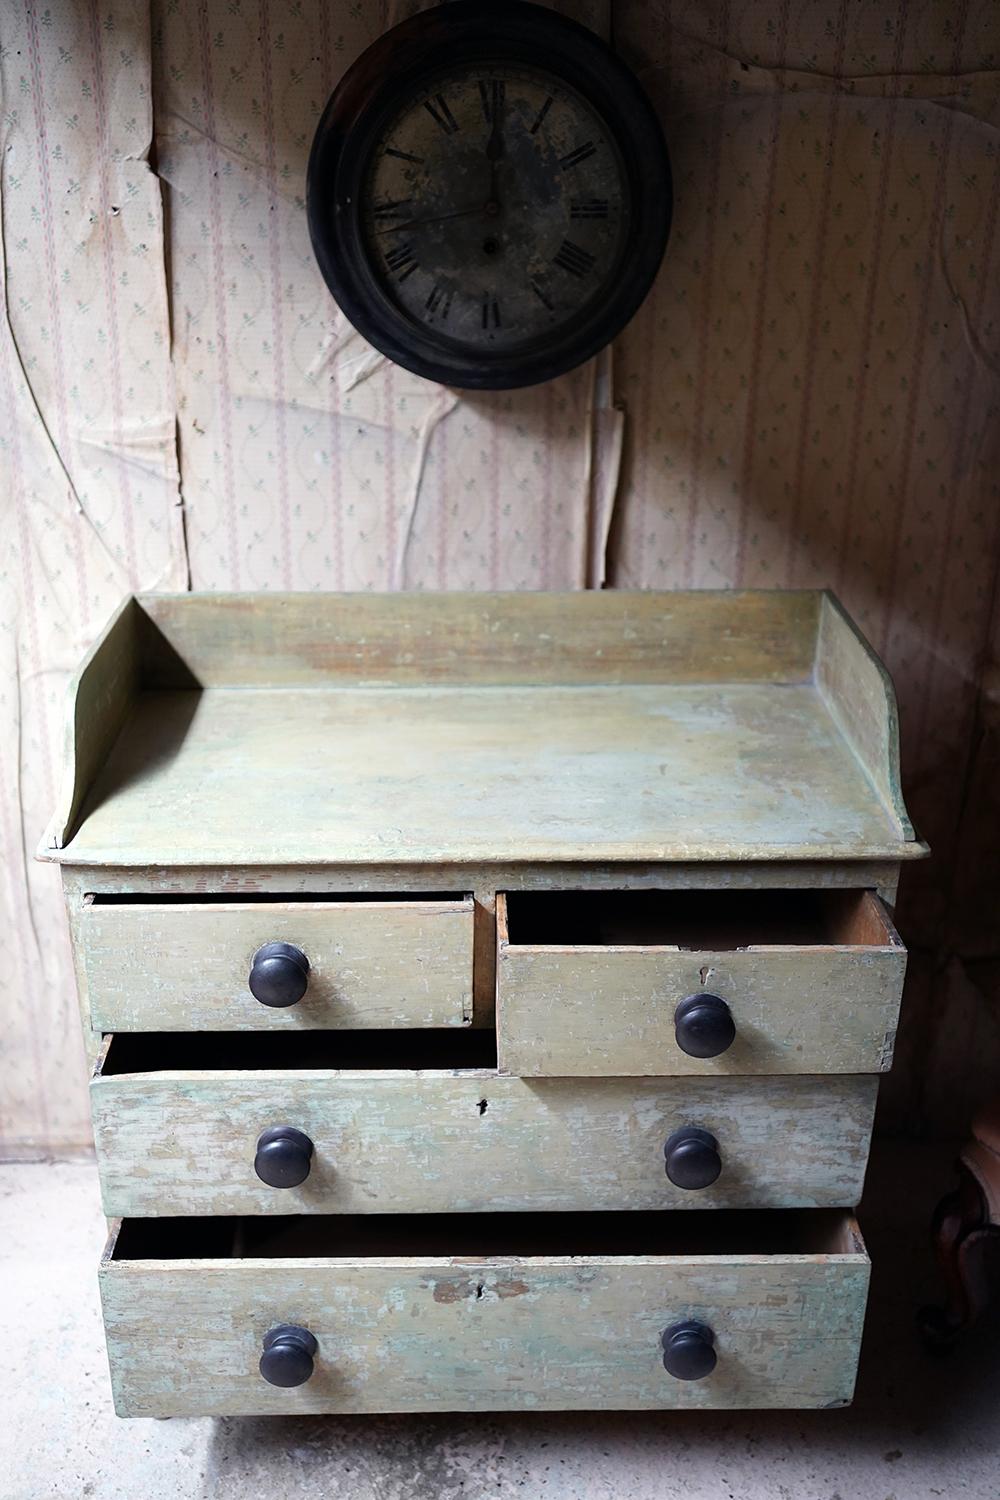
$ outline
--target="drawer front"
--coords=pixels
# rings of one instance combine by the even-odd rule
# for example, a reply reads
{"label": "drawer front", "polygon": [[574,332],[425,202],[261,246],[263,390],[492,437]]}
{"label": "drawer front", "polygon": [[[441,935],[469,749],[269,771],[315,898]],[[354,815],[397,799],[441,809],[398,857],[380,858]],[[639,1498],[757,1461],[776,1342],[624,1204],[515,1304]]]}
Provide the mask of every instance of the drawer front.
{"label": "drawer front", "polygon": [[[749,946],[737,949],[689,949],[653,944],[566,945],[511,942],[505,896],[498,896],[497,1022],[500,1067],[521,1077],[840,1073],[887,1071],[891,1061],[906,961],[905,950],[878,896],[862,892],[847,931],[853,942]],[[684,1049],[684,1024],[676,1008],[688,997],[707,995],[715,1013],[727,1018],[717,1043],[725,1048],[710,1057],[692,1055]]]}
{"label": "drawer front", "polygon": [[[132,904],[89,904],[81,912],[77,929],[94,1030],[226,1030],[430,1027],[468,1024],[472,1014],[473,903],[472,899],[436,900]],[[308,961],[307,984],[301,999],[284,1006],[260,1003],[248,985],[255,954],[265,945],[279,942],[296,946]]]}
{"label": "drawer front", "polygon": [[[237,1258],[116,1261],[112,1244],[101,1268],[101,1289],[116,1411],[123,1416],[298,1414],[316,1413],[661,1408],[825,1407],[847,1405],[853,1392],[870,1269],[863,1245],[855,1231],[833,1253],[746,1255],[602,1255],[351,1258]],[[284,1324],[306,1331],[310,1357],[293,1370],[303,1383],[281,1388],[262,1378],[260,1362],[266,1336]],[[697,1378],[679,1378],[664,1365],[664,1334],[690,1321],[699,1326],[697,1345],[713,1349],[715,1367]]]}
{"label": "drawer front", "polygon": [[[865,1077],[669,1081],[641,1079],[527,1081],[475,1071],[174,1072],[99,1076],[92,1082],[92,1109],[105,1212],[110,1216],[418,1212],[812,1206],[854,1204],[861,1195],[878,1081]],[[712,1135],[721,1169],[715,1181],[704,1187],[678,1187],[666,1174],[665,1144],[677,1131],[693,1129]],[[270,1186],[257,1174],[259,1138],[277,1126],[290,1127],[308,1138],[287,1150],[292,1166],[307,1175],[296,1186]],[[672,1167],[693,1155],[697,1171],[712,1158],[696,1142],[692,1153],[672,1147]]]}

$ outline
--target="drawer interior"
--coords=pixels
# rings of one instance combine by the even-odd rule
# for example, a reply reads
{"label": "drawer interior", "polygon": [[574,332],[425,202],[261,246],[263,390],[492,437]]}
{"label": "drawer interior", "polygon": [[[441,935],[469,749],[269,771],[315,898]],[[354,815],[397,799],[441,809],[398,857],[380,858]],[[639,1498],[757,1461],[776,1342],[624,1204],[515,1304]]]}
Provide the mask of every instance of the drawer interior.
{"label": "drawer interior", "polygon": [[878,897],[870,889],[804,889],[762,890],[655,890],[508,892],[498,899],[501,941],[510,946],[602,947],[607,946],[656,946],[681,950],[729,951],[772,946],[902,947]]}
{"label": "drawer interior", "polygon": [[254,1072],[322,1070],[398,1070],[447,1069],[495,1070],[497,1066],[496,1033],[490,1029],[450,1028],[375,1031],[249,1032],[120,1032],[108,1037],[96,1072],[102,1077],[182,1071],[249,1070]]}
{"label": "drawer interior", "polygon": [[865,1257],[865,1250],[855,1218],[848,1210],[822,1210],[603,1212],[406,1215],[345,1215],[124,1219],[111,1239],[106,1258],[114,1263],[186,1259],[369,1258],[379,1261],[398,1256],[461,1258],[517,1257],[660,1256],[845,1255]]}

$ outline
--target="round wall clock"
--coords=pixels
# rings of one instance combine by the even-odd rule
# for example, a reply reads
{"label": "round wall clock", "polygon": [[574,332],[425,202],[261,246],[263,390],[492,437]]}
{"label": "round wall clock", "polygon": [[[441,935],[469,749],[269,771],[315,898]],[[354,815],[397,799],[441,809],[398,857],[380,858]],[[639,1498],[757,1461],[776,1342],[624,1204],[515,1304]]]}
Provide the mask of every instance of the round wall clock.
{"label": "round wall clock", "polygon": [[429,379],[461,388],[509,388],[530,385],[560,375],[595,354],[629,321],[648,291],[662,258],[670,224],[672,196],[668,156],[656,115],[636,79],[598,36],[545,8],[512,0],[452,0],[403,22],[378,39],[347,72],[327,105],[312,145],[306,202],[312,243],[325,280],[347,318],[370,343],[398,364]]}

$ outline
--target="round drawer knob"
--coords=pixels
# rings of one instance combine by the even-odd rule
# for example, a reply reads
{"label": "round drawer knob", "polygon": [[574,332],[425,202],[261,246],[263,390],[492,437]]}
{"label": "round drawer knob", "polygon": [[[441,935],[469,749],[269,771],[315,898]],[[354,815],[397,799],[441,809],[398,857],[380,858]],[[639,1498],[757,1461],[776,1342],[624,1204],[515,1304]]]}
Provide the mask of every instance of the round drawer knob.
{"label": "round drawer knob", "polygon": [[714,1333],[707,1325],[694,1320],[686,1320],[670,1326],[662,1334],[663,1364],[668,1373],[679,1380],[697,1380],[705,1378],[713,1372],[717,1363]]}
{"label": "round drawer knob", "polygon": [[270,1007],[286,1007],[301,1001],[308,986],[309,963],[304,953],[294,945],[282,942],[271,942],[260,947],[254,954],[248,981],[250,991],[259,1002]]}
{"label": "round drawer knob", "polygon": [[261,1181],[272,1187],[285,1189],[300,1185],[308,1177],[314,1148],[311,1140],[305,1133],[291,1126],[279,1125],[264,1130],[259,1137],[256,1146],[254,1169]]}
{"label": "round drawer knob", "polygon": [[716,1138],[706,1130],[691,1125],[676,1130],[668,1139],[664,1148],[666,1175],[675,1186],[684,1189],[703,1189],[714,1183],[720,1175],[722,1165]]}
{"label": "round drawer knob", "polygon": [[698,1058],[714,1058],[726,1051],[735,1040],[736,1030],[729,1006],[722,998],[710,993],[699,993],[688,996],[679,1002],[674,1013],[675,1034],[678,1047],[687,1055]]}
{"label": "round drawer knob", "polygon": [[271,1385],[288,1388],[301,1385],[310,1379],[314,1370],[314,1359],[318,1346],[315,1337],[306,1329],[296,1325],[282,1324],[271,1329],[264,1337],[259,1367],[261,1375]]}

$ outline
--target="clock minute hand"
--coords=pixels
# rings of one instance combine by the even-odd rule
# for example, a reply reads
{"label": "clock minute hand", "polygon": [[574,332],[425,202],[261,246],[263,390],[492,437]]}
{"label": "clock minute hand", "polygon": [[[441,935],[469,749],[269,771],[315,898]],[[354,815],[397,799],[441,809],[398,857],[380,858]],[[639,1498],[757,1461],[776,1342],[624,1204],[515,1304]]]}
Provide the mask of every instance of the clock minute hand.
{"label": "clock minute hand", "polygon": [[484,206],[481,202],[475,205],[441,214],[412,219],[375,231],[380,235],[408,230],[416,227],[443,222],[448,220],[480,214],[484,211]]}
{"label": "clock minute hand", "polygon": [[492,204],[498,204],[498,185],[499,163],[504,156],[503,111],[505,89],[502,82],[494,81],[492,95],[492,128],[486,147],[486,155],[490,165],[490,184],[489,199]]}

